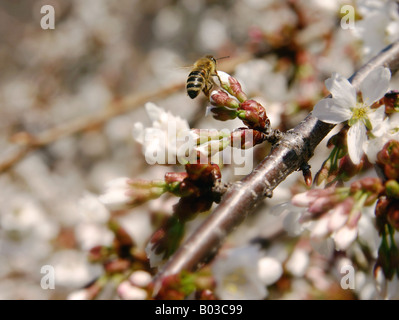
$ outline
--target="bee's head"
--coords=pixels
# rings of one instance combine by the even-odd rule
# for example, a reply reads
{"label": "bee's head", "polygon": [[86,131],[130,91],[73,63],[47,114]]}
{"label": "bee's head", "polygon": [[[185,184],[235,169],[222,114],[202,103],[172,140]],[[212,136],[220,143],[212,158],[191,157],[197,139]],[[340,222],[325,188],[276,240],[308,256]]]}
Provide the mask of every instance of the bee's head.
{"label": "bee's head", "polygon": [[214,63],[216,64],[216,60],[212,55],[208,55],[204,57],[210,60]]}

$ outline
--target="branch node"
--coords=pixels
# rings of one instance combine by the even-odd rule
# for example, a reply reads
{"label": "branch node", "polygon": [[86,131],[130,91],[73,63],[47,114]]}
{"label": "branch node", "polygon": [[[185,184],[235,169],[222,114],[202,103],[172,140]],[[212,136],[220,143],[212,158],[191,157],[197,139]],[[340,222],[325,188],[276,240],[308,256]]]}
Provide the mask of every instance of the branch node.
{"label": "branch node", "polygon": [[312,184],[312,175],[310,170],[311,166],[306,162],[304,162],[298,169],[298,171],[302,171],[303,172],[303,176],[306,184],[309,188]]}
{"label": "branch node", "polygon": [[269,188],[265,190],[264,195],[264,196],[268,198],[272,198],[273,196],[273,190]]}
{"label": "branch node", "polygon": [[284,136],[286,134],[280,131],[281,130],[275,129],[270,128],[264,133],[265,137],[264,139],[273,145],[277,144]]}

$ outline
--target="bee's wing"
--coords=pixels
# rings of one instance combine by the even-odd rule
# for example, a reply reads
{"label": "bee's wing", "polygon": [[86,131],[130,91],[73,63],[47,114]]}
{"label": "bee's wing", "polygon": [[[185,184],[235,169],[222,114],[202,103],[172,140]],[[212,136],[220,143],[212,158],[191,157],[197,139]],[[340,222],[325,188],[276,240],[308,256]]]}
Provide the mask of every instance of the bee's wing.
{"label": "bee's wing", "polygon": [[181,70],[187,70],[188,71],[192,69],[193,67],[193,65],[189,65],[191,66],[184,66],[176,67],[176,69]]}

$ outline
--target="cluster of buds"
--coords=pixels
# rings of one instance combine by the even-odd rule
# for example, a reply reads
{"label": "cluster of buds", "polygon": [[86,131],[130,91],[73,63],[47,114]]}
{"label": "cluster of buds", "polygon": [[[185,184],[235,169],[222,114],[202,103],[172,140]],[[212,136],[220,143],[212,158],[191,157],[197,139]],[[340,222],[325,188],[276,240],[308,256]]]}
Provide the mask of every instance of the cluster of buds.
{"label": "cluster of buds", "polygon": [[357,227],[361,214],[362,207],[371,206],[384,191],[384,186],[381,180],[377,178],[366,178],[352,183],[350,187],[341,188],[331,187],[324,189],[315,189],[293,196],[292,203],[296,206],[307,208],[307,212],[303,214],[300,221],[305,222],[311,220],[317,221],[311,233],[311,236],[317,238],[333,235],[336,247],[341,250],[346,250],[349,246],[357,237]]}
{"label": "cluster of buds", "polygon": [[113,232],[114,236],[113,242],[111,246],[96,246],[90,249],[88,258],[90,262],[102,264],[107,275],[123,273],[131,269],[133,262],[136,266],[140,265],[144,270],[147,266],[145,253],[141,252],[136,249],[136,244],[126,230],[115,220],[110,220],[108,224],[109,229]]}
{"label": "cluster of buds", "polygon": [[330,138],[326,146],[332,150],[329,156],[324,162],[320,170],[316,175],[315,180],[316,185],[321,185],[324,181],[327,186],[334,184],[342,184],[361,172],[368,169],[371,165],[364,154],[359,164],[355,165],[351,160],[348,154],[347,147],[347,141],[346,136],[349,128],[348,126],[344,126],[337,134]]}
{"label": "cluster of buds", "polygon": [[210,190],[221,177],[220,168],[215,164],[186,164],[186,172],[175,173],[175,172],[166,173],[164,180],[147,180],[141,179],[119,178],[112,180],[107,184],[107,188],[105,193],[98,198],[110,211],[126,210],[134,207],[152,199],[158,198],[164,193],[169,192],[180,197],[199,197]]}
{"label": "cluster of buds", "polygon": [[377,155],[377,159],[376,164],[379,171],[383,178],[385,187],[385,192],[384,196],[380,197],[377,203],[376,210],[376,225],[382,239],[378,253],[378,257],[374,271],[376,275],[381,269],[386,279],[392,279],[395,274],[399,277],[399,251],[394,238],[395,230],[399,230],[399,141],[393,140],[386,143],[381,151]]}
{"label": "cluster of buds", "polygon": [[188,164],[185,166],[186,172],[182,173],[167,173],[165,179],[169,187],[169,191],[181,198],[174,207],[174,214],[165,220],[161,226],[152,236],[146,250],[152,261],[152,265],[158,264],[175,252],[184,234],[185,223],[193,218],[199,213],[207,211],[211,208],[212,204],[220,200],[220,194],[216,194],[212,189],[220,184],[221,174],[219,167],[215,164]]}
{"label": "cluster of buds", "polygon": [[209,110],[213,115],[215,119],[223,121],[237,118],[241,119],[246,126],[251,129],[266,133],[270,131],[270,121],[266,114],[265,108],[257,102],[253,100],[249,100],[243,91],[239,82],[233,77],[224,72],[218,72],[221,83],[221,88],[213,91],[210,96],[210,101],[212,105]]}
{"label": "cluster of buds", "polygon": [[[377,155],[376,168],[381,178],[366,178],[355,182],[348,188],[330,187],[323,190],[312,190],[306,193],[306,197],[299,195],[295,196],[293,200],[294,204],[307,207],[309,213],[307,218],[321,218],[314,230],[322,230],[323,223],[329,227],[329,232],[333,231],[332,225],[339,226],[338,221],[344,222],[347,227],[346,237],[350,239],[349,229],[354,230],[360,215],[360,211],[362,207],[371,205],[377,201],[375,212],[377,229],[382,239],[378,252],[378,256],[374,271],[376,275],[382,272],[386,279],[391,279],[395,274],[399,276],[399,251],[394,238],[395,231],[399,229],[399,141],[392,140],[387,143]],[[364,158],[358,166],[354,166],[346,154],[345,148],[338,149],[337,147],[342,141],[343,132],[333,138],[334,149],[329,158],[324,164],[322,169],[319,173],[318,182],[325,180],[329,182],[346,181],[369,165],[368,161]],[[340,241],[337,229],[334,235],[335,242]],[[357,234],[352,230],[353,240]]]}
{"label": "cluster of buds", "polygon": [[[114,233],[114,238],[113,243],[109,246],[95,246],[89,252],[88,258],[91,263],[100,263],[103,267],[105,273],[95,281],[86,287],[71,294],[67,299],[94,299],[99,296],[108,283],[110,279],[120,283],[117,290],[119,296],[123,299],[147,299],[149,290],[147,290],[152,278],[149,272],[143,270],[149,270],[148,260],[144,252],[137,249],[136,244],[123,227],[115,220],[110,220],[108,225],[110,230]],[[144,282],[143,278],[147,279]]]}

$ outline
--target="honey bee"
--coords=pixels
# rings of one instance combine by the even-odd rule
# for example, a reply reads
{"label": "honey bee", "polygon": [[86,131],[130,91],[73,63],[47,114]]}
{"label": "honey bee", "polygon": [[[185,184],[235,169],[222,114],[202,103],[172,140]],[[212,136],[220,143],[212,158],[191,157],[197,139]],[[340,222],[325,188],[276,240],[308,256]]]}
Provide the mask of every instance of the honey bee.
{"label": "honey bee", "polygon": [[197,97],[202,89],[204,94],[208,97],[209,93],[213,86],[212,76],[216,76],[220,79],[217,73],[216,66],[216,59],[210,55],[206,55],[195,62],[192,70],[188,77],[186,87],[188,96],[193,99]]}

